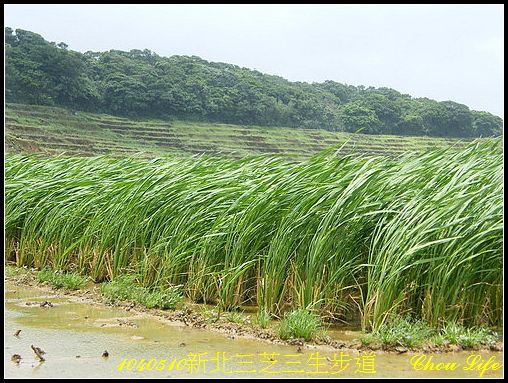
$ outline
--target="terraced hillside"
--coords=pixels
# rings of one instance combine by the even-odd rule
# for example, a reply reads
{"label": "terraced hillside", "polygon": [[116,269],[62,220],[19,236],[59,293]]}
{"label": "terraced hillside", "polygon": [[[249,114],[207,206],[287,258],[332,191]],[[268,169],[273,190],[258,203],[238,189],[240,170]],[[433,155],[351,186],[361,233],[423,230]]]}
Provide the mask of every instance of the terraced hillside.
{"label": "terraced hillside", "polygon": [[344,144],[343,150],[346,154],[351,152],[395,156],[407,151],[423,151],[427,149],[452,145],[462,146],[464,142],[459,140],[424,137],[378,136],[360,134],[336,133],[323,130],[297,129],[278,127],[274,128],[194,122],[128,119],[109,115],[77,112],[59,108],[7,103],[5,111],[5,146],[7,152],[41,152],[49,154],[62,153],[87,156],[108,153],[120,155],[139,153],[147,157],[158,156],[166,154],[196,154],[200,153],[219,154],[237,158],[252,154],[269,153],[285,153],[293,159],[302,159],[331,146]]}

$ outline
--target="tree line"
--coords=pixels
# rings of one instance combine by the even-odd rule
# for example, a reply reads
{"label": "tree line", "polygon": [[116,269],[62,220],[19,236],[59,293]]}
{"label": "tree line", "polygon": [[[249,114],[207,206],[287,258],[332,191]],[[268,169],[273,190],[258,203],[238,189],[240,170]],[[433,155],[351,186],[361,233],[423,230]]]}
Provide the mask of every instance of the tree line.
{"label": "tree line", "polygon": [[281,77],[267,74],[230,64],[210,62],[195,56],[180,56],[162,57],[148,50],[93,52],[80,53],[69,49],[66,43],[48,42],[38,34],[24,30],[5,27],[5,48],[6,102],[55,106],[132,117],[165,118],[269,126],[282,126],[375,134],[423,135],[447,137],[477,137],[496,136],[502,133],[503,119],[490,113],[471,110],[465,105],[449,101],[438,102],[427,98],[415,98],[392,89],[348,85],[330,81],[319,83],[291,82]]}

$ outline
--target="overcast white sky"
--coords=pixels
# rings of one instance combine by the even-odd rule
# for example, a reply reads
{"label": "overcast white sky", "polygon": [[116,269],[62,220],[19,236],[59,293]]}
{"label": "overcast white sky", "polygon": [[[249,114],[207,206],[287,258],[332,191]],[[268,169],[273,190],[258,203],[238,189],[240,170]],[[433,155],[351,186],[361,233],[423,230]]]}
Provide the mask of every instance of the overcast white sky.
{"label": "overcast white sky", "polygon": [[195,55],[210,61],[226,62],[281,76],[292,81],[320,82],[330,80],[353,85],[386,86],[416,97],[427,97],[438,100],[451,100],[468,105],[471,109],[485,110],[503,117],[504,36],[504,5],[144,5],[12,5],[4,5],[5,26],[29,30],[41,34],[46,40],[67,43],[70,49],[80,51],[126,50],[147,48],[162,56],[181,55]]}

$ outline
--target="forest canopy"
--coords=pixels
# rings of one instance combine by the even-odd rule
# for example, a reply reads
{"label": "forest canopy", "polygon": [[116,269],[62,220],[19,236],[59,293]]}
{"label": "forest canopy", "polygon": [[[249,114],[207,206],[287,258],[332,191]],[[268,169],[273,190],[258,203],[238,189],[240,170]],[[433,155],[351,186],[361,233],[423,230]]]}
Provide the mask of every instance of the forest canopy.
{"label": "forest canopy", "polygon": [[230,64],[210,62],[195,56],[180,56],[162,57],[148,50],[93,52],[80,53],[69,49],[66,43],[48,42],[38,34],[24,30],[5,27],[6,102],[68,107],[73,109],[132,117],[148,117],[269,126],[282,126],[375,134],[423,135],[447,137],[477,137],[496,136],[502,134],[503,119],[490,113],[471,110],[465,105],[449,101],[440,102],[426,98],[415,98],[392,89],[348,85],[330,81],[319,83],[291,82],[281,77],[267,74]]}

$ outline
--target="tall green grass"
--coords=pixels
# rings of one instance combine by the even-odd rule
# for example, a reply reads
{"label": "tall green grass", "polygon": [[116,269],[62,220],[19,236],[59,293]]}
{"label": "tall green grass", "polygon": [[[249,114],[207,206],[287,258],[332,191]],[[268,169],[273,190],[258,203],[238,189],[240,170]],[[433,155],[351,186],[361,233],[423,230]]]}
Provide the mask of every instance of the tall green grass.
{"label": "tall green grass", "polygon": [[450,321],[470,325],[483,323],[500,324],[502,320],[503,163],[500,139],[474,143],[463,149],[440,149],[419,155],[409,154],[397,159],[344,156],[333,150],[323,152],[302,163],[289,163],[282,158],[265,156],[236,160],[214,157],[154,159],[97,157],[91,158],[56,157],[43,159],[32,156],[11,155],[6,158],[6,254],[15,252],[18,265],[63,270],[76,270],[98,281],[111,280],[128,270],[134,269],[144,287],[183,285],[185,294],[195,301],[217,304],[220,309],[228,310],[243,303],[254,303],[268,313],[280,316],[289,310],[309,308],[334,317],[359,317],[364,329],[376,329],[401,314],[411,314],[436,327]]}

